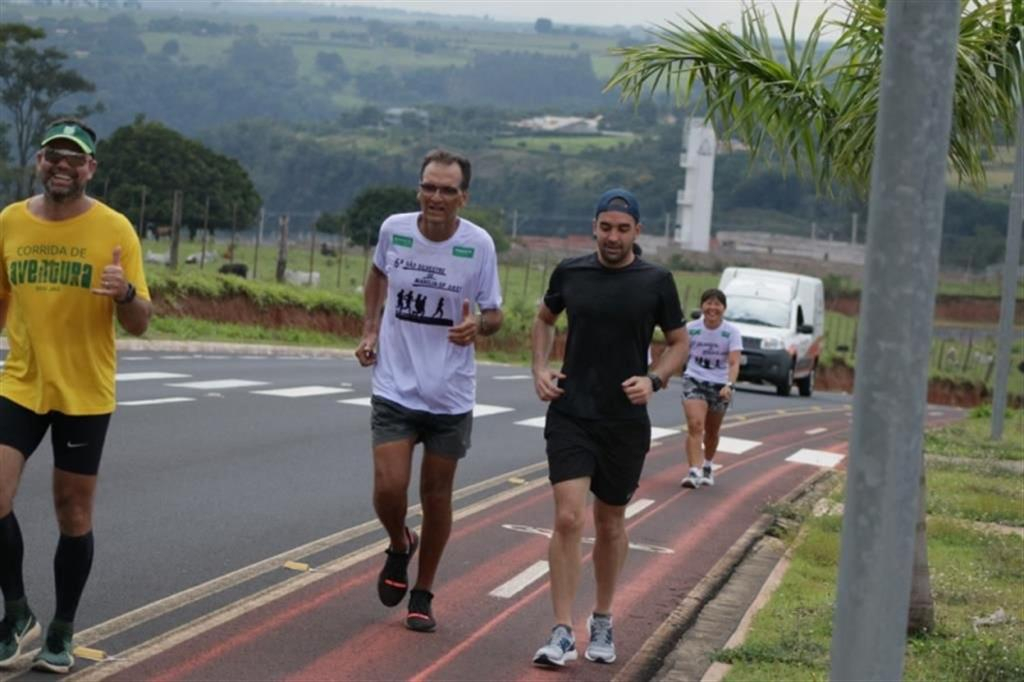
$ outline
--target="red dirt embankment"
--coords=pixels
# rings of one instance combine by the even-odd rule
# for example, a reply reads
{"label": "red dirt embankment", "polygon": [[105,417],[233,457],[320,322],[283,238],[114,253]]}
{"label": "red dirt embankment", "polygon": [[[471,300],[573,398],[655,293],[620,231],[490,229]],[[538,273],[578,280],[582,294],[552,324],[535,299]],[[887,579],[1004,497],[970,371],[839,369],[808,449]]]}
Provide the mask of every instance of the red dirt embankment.
{"label": "red dirt embankment", "polygon": [[[170,300],[157,291],[153,293],[156,314],[169,317],[185,317],[273,328],[302,328],[357,339],[362,333],[362,317],[339,314],[321,310],[308,311],[300,306],[284,305],[261,307],[245,296],[232,296],[215,299],[184,295]],[[986,388],[974,384],[943,379],[930,381],[928,399],[931,403],[964,406],[972,406],[990,401],[991,397]],[[842,363],[818,369],[815,385],[817,390],[853,392],[854,370]],[[482,350],[497,350],[509,352],[521,352],[529,339],[500,335],[480,340],[478,347]],[[998,321],[998,301],[990,308],[984,305],[990,299],[976,299],[979,303],[966,304],[949,310],[963,310],[974,316],[971,321],[988,321],[992,313]],[[564,351],[564,336],[558,335],[553,351],[554,357],[561,357]],[[1010,404],[1018,406],[1024,403],[1020,396],[1011,396]],[[844,306],[852,300],[855,312],[858,299],[837,299]],[[662,348],[654,347],[652,352],[656,358]]]}
{"label": "red dirt embankment", "polygon": [[[935,320],[962,322],[970,324],[984,323],[999,324],[1000,302],[998,298],[941,295],[936,298]],[[843,295],[828,299],[825,304],[828,310],[852,316],[859,315],[860,296],[859,295]],[[1024,300],[1017,299],[1015,310],[1015,325],[1024,325]]]}

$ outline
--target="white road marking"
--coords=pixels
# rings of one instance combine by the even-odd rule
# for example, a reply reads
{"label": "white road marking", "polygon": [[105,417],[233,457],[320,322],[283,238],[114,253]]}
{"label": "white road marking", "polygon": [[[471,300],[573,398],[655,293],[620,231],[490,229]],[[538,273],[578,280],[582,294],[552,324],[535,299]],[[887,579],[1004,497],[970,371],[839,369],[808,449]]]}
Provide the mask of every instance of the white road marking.
{"label": "white road marking", "polygon": [[[503,524],[502,528],[513,531],[522,533],[540,535],[548,538],[552,537],[553,533],[550,529],[516,524]],[[670,548],[654,545],[630,542],[628,546],[632,549],[646,552],[662,554],[674,554],[674,550]],[[591,537],[583,537],[580,541],[584,544],[595,544],[595,538]]]}
{"label": "white road marking", "polygon": [[159,359],[166,360],[183,360],[192,359],[192,356],[186,355],[167,355],[162,357]]}
{"label": "white road marking", "polygon": [[501,375],[493,377],[494,380],[501,381],[528,380],[532,378],[532,375],[520,374],[515,375]]}
{"label": "white road marking", "polygon": [[152,356],[124,356],[117,359],[120,361],[145,361],[152,360]]}
{"label": "white road marking", "polygon": [[187,378],[191,376],[190,374],[170,373],[164,372],[137,372],[133,373],[117,373],[115,376],[116,381],[123,382],[152,380],[169,379]]}
{"label": "white road marking", "polygon": [[241,355],[243,356],[239,356],[239,359],[250,360],[261,360],[268,359],[269,356],[245,355]]}
{"label": "white road marking", "polygon": [[482,404],[475,404],[473,411],[473,417],[482,417],[507,412],[514,411],[514,408]]}
{"label": "white road marking", "polygon": [[833,468],[839,464],[843,459],[844,455],[831,452],[811,449],[801,449],[786,459],[786,461],[828,468]]}
{"label": "white road marking", "polygon": [[721,436],[718,445],[717,451],[732,454],[743,454],[752,449],[761,445],[761,442]]}
{"label": "white road marking", "polygon": [[[677,435],[681,432],[677,429],[672,429],[652,426],[651,431],[651,437],[652,441]],[[546,424],[546,417],[542,416],[518,421],[514,424],[537,428],[544,428]],[[723,437],[721,440],[724,441],[729,439]],[[759,442],[754,445],[759,445]]]}
{"label": "white road marking", "polygon": [[254,394],[293,398],[306,397],[338,394],[352,392],[352,389],[347,388],[313,385],[315,386],[305,386],[277,389],[250,391]]}
{"label": "white road marking", "polygon": [[169,398],[129,401],[122,401],[118,402],[118,406],[141,406],[165,404],[188,402],[194,401],[196,398],[184,397],[167,397]]}
{"label": "white road marking", "polygon": [[546,423],[546,416],[543,416],[522,420],[515,422],[516,425],[521,425],[531,427],[540,428],[544,428]]}
{"label": "white road marking", "polygon": [[253,386],[266,385],[270,382],[234,379],[224,379],[222,380],[215,380],[191,382],[166,384],[173,387],[188,388],[200,390],[211,390],[248,387]]}
{"label": "white road marking", "polygon": [[547,574],[549,570],[549,565],[547,561],[540,560],[536,562],[532,565],[514,577],[493,590],[488,594],[498,598],[509,599],[540,578]]}
{"label": "white road marking", "polygon": [[[514,408],[483,404],[477,404],[474,408],[473,413],[474,417],[481,417],[508,412],[514,411]],[[363,398],[356,398],[341,400],[338,401],[339,403],[366,407],[371,406],[371,397],[365,397]]]}
{"label": "white road marking", "polygon": [[828,428],[822,427],[806,430],[805,433],[807,435],[814,435],[826,432]]}
{"label": "white road marking", "polygon": [[640,499],[633,502],[626,507],[624,514],[626,519],[628,519],[638,514],[656,502],[651,499]]}

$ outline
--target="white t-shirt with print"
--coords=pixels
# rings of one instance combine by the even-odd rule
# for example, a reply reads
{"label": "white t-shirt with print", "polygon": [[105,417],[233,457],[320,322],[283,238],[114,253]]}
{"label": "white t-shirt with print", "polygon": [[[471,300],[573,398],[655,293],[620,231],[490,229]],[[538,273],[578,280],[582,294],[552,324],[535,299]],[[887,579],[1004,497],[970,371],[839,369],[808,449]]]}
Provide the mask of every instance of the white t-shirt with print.
{"label": "white t-shirt with print", "polygon": [[417,222],[420,212],[391,215],[381,226],[373,263],[387,278],[387,292],[378,344],[378,360],[373,373],[373,393],[407,408],[439,414],[460,414],[472,411],[475,404],[475,346],[458,346],[447,339],[449,328],[461,322],[463,301],[469,299],[472,312],[500,308],[502,302],[494,241],[484,229],[462,218],[453,236],[444,242],[434,242],[421,235]]}
{"label": "white t-shirt with print", "polygon": [[716,329],[705,328],[703,317],[686,325],[690,343],[689,358],[684,374],[696,380],[721,384],[728,383],[728,356],[730,352],[743,349],[741,333],[735,325],[724,319]]}

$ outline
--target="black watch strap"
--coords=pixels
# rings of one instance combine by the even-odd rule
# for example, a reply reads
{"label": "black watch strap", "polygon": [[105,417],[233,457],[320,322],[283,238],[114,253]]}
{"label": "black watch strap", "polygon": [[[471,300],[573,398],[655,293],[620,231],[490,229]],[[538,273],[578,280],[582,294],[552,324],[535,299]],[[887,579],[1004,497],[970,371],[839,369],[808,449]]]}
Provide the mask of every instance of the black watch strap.
{"label": "black watch strap", "polygon": [[136,289],[133,284],[129,282],[127,285],[127,290],[123,298],[119,299],[115,299],[115,303],[119,305],[124,305],[132,302],[135,298],[137,294]]}
{"label": "black watch strap", "polygon": [[655,373],[652,372],[647,375],[651,381],[652,385],[652,390],[655,392],[659,391],[662,387],[663,383],[660,377]]}

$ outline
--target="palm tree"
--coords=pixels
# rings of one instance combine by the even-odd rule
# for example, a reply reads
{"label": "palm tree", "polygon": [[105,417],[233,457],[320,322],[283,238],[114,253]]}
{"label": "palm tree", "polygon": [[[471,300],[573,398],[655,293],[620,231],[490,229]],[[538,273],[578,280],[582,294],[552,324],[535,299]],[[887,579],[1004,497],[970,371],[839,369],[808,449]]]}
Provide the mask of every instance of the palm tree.
{"label": "palm tree", "polygon": [[[845,18],[833,21],[820,14],[805,39],[796,38],[796,12],[788,29],[776,10],[774,17],[781,39],[769,38],[767,18],[752,4],[745,9],[738,35],[693,16],[651,31],[659,42],[614,50],[624,59],[605,88],[621,88],[624,97],[635,99],[662,90],[675,96],[678,104],[688,104],[700,84],[707,118],[715,124],[724,139],[737,139],[750,148],[752,160],[765,155],[813,180],[819,193],[831,194],[835,188],[849,188],[864,199],[869,189],[881,83],[886,0],[844,0]],[[1022,93],[1021,48],[1024,18],[1020,0],[963,0],[956,56],[956,76],[948,161],[961,180],[980,190],[986,184],[982,156],[990,152],[999,131],[1024,145],[1014,128]],[[922,465],[909,626],[911,632],[930,630],[935,626],[925,539],[925,479]],[[831,29],[839,34],[834,43],[823,48]]]}

